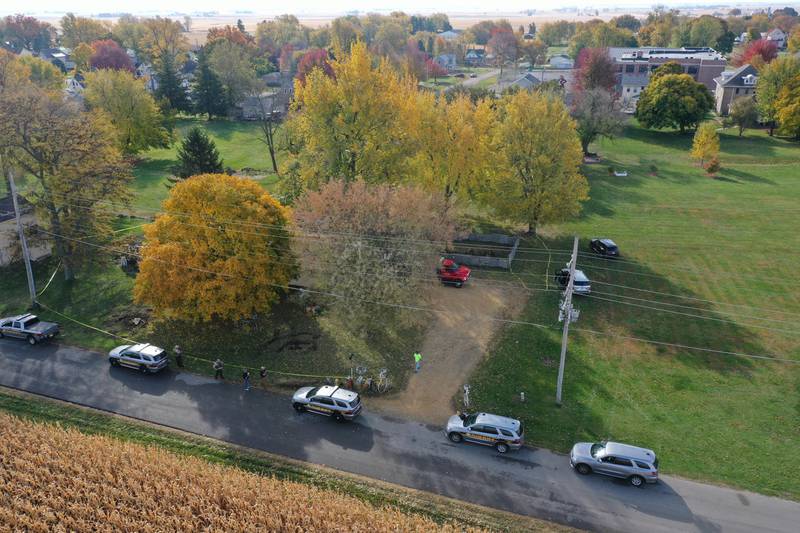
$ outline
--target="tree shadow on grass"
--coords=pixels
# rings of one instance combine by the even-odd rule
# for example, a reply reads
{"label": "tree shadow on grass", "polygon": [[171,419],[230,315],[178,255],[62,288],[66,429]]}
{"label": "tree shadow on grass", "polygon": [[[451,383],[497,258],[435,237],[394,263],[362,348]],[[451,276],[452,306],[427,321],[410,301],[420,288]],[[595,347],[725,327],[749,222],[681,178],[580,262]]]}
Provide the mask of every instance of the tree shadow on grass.
{"label": "tree shadow on grass", "polygon": [[[732,181],[737,183],[748,182],[769,185],[777,185],[775,182],[769,179],[736,169],[732,169],[723,167],[720,173],[733,178],[738,178],[738,180],[734,179],[726,179],[722,181]],[[719,176],[715,179],[721,179]]]}

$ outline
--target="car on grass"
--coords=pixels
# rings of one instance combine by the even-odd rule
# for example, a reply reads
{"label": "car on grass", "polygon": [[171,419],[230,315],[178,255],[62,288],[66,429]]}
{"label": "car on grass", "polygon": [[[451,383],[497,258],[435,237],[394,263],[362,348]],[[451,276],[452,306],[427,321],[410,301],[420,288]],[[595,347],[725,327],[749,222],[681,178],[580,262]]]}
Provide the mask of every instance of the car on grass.
{"label": "car on grass", "polygon": [[446,425],[445,434],[451,442],[458,443],[465,441],[493,447],[500,453],[505,453],[511,450],[519,450],[523,444],[523,426],[519,420],[487,413],[477,413],[475,414],[463,414],[451,416]]}
{"label": "car on grass", "polygon": [[606,257],[614,258],[619,257],[619,249],[616,243],[609,238],[594,238],[590,240],[590,250],[594,253]]}
{"label": "car on grass", "polygon": [[147,343],[130,345],[123,345],[115,348],[109,352],[109,361],[112,366],[121,366],[134,369],[144,373],[155,373],[160,371],[167,367],[169,363],[168,358],[164,349]]}
{"label": "car on grass", "polygon": [[579,474],[586,475],[596,473],[627,480],[632,486],[639,487],[647,483],[656,483],[658,479],[658,460],[653,450],[615,442],[602,441],[593,443],[589,442],[580,442],[575,444],[570,453],[570,464]]}
{"label": "car on grass", "polygon": [[452,285],[459,288],[463,286],[469,279],[471,274],[471,269],[467,266],[456,263],[453,259],[445,258],[440,263],[436,271],[437,276],[442,283]]}
{"label": "car on grass", "polygon": [[60,330],[60,326],[56,323],[46,322],[41,320],[35,315],[29,313],[10,317],[0,318],[0,338],[6,337],[26,339],[29,344],[34,345],[40,342],[53,338],[59,334]]}
{"label": "car on grass", "polygon": [[[575,280],[573,284],[573,292],[576,294],[589,294],[591,291],[591,283],[588,277],[585,275],[583,271],[576,269],[575,272]],[[564,268],[555,274],[555,280],[561,288],[565,289],[568,285],[570,276],[570,268]]]}
{"label": "car on grass", "polygon": [[357,393],[337,386],[327,385],[319,387],[302,387],[295,392],[292,398],[292,404],[295,410],[300,413],[307,411],[313,413],[331,417],[338,421],[352,420],[358,416],[362,410],[362,405],[360,397]]}

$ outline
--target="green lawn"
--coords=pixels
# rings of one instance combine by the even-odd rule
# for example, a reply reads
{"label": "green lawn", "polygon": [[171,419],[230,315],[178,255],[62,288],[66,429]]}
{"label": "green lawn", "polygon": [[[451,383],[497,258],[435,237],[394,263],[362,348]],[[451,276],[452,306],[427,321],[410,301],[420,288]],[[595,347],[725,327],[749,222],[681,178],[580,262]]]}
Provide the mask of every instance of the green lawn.
{"label": "green lawn", "polygon": [[184,135],[192,126],[202,126],[215,142],[226,167],[261,177],[259,182],[269,190],[277,181],[277,177],[273,172],[266,145],[260,140],[260,130],[258,122],[246,122],[223,120],[206,121],[199,119],[179,119],[176,124],[176,141],[170,148],[149,150],[141,155],[141,159],[134,167],[135,180],[132,187],[135,196],[134,207],[143,211],[159,209],[168,192],[166,179],[177,162],[177,150]]}
{"label": "green lawn", "polygon": [[[692,138],[668,132],[650,132],[631,125],[620,140],[600,142],[595,148],[606,162],[586,167],[592,195],[579,220],[545,229],[545,243],[552,250],[570,250],[572,233],[581,236],[581,250],[586,253],[589,237],[610,236],[619,244],[625,261],[609,261],[581,255],[578,264],[592,280],[593,298],[577,297],[574,305],[582,312],[575,328],[734,352],[768,354],[800,361],[800,294],[795,287],[800,168],[800,146],[758,132],[747,132],[742,140],[728,132],[722,133],[722,170],[715,179],[709,178],[687,158]],[[561,326],[556,320],[559,292],[533,291],[520,319],[554,327],[550,330],[516,324],[506,329],[473,379],[473,396],[478,408],[519,417],[527,422],[527,442],[566,452],[575,440],[614,439],[651,447],[660,454],[663,472],[720,482],[800,500],[800,465],[778,459],[793,456],[800,441],[800,366],[661,346],[571,330],[564,385],[564,406],[558,409],[554,404]],[[542,253],[542,240],[526,239],[523,246],[537,249],[521,252],[513,274],[536,287],[551,281],[545,274],[567,262],[569,253]],[[711,320],[617,303],[626,295],[628,303],[707,317]],[[687,296],[692,299],[677,298],[603,283]],[[628,170],[628,178],[610,176],[608,166]],[[519,391],[526,391],[527,403],[518,402]]]}

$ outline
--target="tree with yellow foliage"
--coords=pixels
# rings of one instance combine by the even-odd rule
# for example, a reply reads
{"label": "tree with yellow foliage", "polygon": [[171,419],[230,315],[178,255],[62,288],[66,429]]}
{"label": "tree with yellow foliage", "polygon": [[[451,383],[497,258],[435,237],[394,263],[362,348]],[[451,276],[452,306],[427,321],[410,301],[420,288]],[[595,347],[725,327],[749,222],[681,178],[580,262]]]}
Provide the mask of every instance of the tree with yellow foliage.
{"label": "tree with yellow foliage", "polygon": [[222,174],[204,174],[192,177],[175,185],[163,205],[164,212],[145,228],[145,244],[134,290],[134,301],[152,306],[156,314],[161,317],[208,321],[212,319],[238,319],[267,311],[294,277],[297,271],[288,236],[288,210],[250,179]]}
{"label": "tree with yellow foliage", "polygon": [[564,219],[579,212],[583,201],[588,199],[588,181],[579,171],[583,155],[575,124],[561,99],[548,93],[521,91],[505,97],[500,106],[500,118],[495,129],[493,145],[498,157],[486,199],[489,204],[494,206],[499,214],[512,220],[527,223],[529,233],[535,234],[541,224]]}
{"label": "tree with yellow foliage", "polygon": [[154,98],[146,89],[142,80],[136,78],[129,72],[125,70],[101,69],[87,74],[84,95],[86,103],[90,109],[97,109],[109,115],[118,133],[119,148],[126,154],[134,154],[152,147],[165,147],[171,138],[163,124],[163,118]]}
{"label": "tree with yellow foliage", "polygon": [[3,48],[0,48],[0,92],[10,89],[18,87],[27,83],[31,75],[30,68],[25,65],[19,60],[19,56]]}
{"label": "tree with yellow foliage", "polygon": [[485,177],[491,163],[492,151],[489,140],[495,117],[490,101],[482,100],[476,104],[465,94],[460,94],[450,102],[429,92],[419,94],[418,103],[419,114],[417,125],[413,130],[416,135],[418,149],[414,162],[414,179],[430,190],[443,195],[447,206],[451,206],[454,200],[476,190]]}
{"label": "tree with yellow foliage", "polygon": [[[314,188],[331,179],[342,179],[349,182],[360,179],[370,182],[398,182],[409,174],[413,139],[409,131],[418,125],[414,112],[417,98],[414,80],[401,77],[384,59],[376,67],[364,42],[355,42],[349,54],[332,63],[334,75],[330,76],[319,70],[313,70],[303,83],[296,82],[293,114],[287,128],[295,145],[291,149],[298,165],[300,178],[306,186]],[[296,161],[288,160],[286,164],[291,165]]]}
{"label": "tree with yellow foliage", "polygon": [[716,125],[711,122],[705,122],[698,126],[694,136],[691,157],[699,161],[700,166],[705,168],[705,163],[719,157],[720,143],[719,136],[716,130]]}

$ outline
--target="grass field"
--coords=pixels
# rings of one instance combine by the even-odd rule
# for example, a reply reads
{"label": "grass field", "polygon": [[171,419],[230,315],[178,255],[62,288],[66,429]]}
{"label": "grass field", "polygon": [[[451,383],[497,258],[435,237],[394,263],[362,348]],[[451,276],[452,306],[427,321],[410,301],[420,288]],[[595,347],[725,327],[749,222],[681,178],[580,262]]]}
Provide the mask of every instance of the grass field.
{"label": "grass field", "polygon": [[[656,449],[664,472],[735,485],[753,490],[800,499],[800,465],[778,459],[793,456],[800,441],[800,365],[658,346],[612,336],[616,335],[800,361],[800,293],[796,288],[800,167],[800,146],[766,136],[763,132],[747,132],[742,140],[729,132],[722,133],[722,171],[712,180],[688,159],[692,136],[651,132],[630,125],[623,138],[595,146],[606,162],[586,168],[592,195],[578,221],[546,228],[544,240],[526,239],[513,273],[496,276],[526,281],[531,297],[520,319],[552,327],[553,330],[515,324],[501,333],[491,354],[473,378],[473,398],[479,408],[519,417],[527,421],[527,442],[566,452],[575,440],[615,439]],[[567,263],[574,233],[582,237],[578,264],[592,280],[592,297],[577,297],[574,304],[582,313],[571,331],[564,384],[564,406],[558,409],[554,404],[561,326],[557,321],[559,293],[538,290],[552,287],[552,272]],[[597,236],[611,237],[619,244],[624,260],[610,261],[588,256],[588,239]],[[607,167],[628,170],[628,178],[613,177]],[[518,402],[519,391],[526,391],[527,403]]]}
{"label": "grass field", "polygon": [[165,199],[168,191],[166,177],[172,174],[171,169],[177,162],[177,150],[184,135],[193,126],[203,127],[214,141],[226,167],[261,177],[260,183],[268,189],[277,182],[277,176],[273,173],[266,145],[259,139],[260,133],[258,122],[242,122],[223,120],[206,121],[199,119],[179,119],[176,124],[176,141],[170,148],[149,150],[141,155],[141,159],[134,167],[135,180],[132,187],[135,196],[134,207],[143,210],[160,209],[161,200]]}
{"label": "grass field", "polygon": [[1,439],[5,448],[0,456],[0,469],[10,475],[0,477],[0,526],[41,532],[56,529],[58,525],[71,530],[97,529],[99,523],[117,530],[186,529],[190,523],[197,529],[235,530],[261,528],[269,530],[361,530],[368,523],[370,531],[427,531],[445,528],[517,531],[569,531],[563,527],[431,495],[213,441],[27,395],[0,391],[0,433],[15,437]]}

